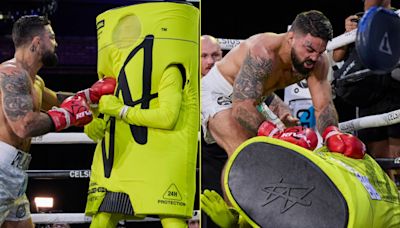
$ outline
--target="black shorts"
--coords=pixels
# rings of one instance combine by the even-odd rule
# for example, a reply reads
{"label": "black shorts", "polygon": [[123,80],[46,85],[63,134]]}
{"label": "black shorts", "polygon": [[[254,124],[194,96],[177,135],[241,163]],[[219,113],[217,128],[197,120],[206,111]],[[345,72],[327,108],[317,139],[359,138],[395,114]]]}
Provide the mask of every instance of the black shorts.
{"label": "black shorts", "polygon": [[[389,90],[385,97],[379,102],[375,104],[368,107],[362,108],[359,109],[359,116],[361,117],[379,114],[381,114],[400,109],[400,96],[399,89],[395,88]],[[358,136],[363,142],[367,142],[380,141],[386,139],[390,137],[393,138],[400,138],[400,124],[394,124],[394,125],[372,128],[363,129],[358,131]]]}

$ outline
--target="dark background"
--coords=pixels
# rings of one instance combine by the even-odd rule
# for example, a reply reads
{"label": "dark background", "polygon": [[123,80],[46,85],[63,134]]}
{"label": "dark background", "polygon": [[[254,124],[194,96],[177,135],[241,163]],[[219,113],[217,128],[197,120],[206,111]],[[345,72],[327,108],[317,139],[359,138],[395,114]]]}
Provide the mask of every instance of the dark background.
{"label": "dark background", "polygon": [[360,0],[319,0],[297,1],[284,0],[255,2],[249,1],[219,1],[218,7],[215,1],[207,0],[201,0],[201,11],[202,15],[201,24],[202,34],[209,34],[219,38],[244,39],[256,33],[269,32],[273,32],[277,33],[286,32],[287,26],[291,24],[297,14],[303,11],[314,9],[322,11],[331,21],[334,31],[334,36],[341,35],[344,31],[344,19],[348,16],[357,12],[363,11],[363,2]]}

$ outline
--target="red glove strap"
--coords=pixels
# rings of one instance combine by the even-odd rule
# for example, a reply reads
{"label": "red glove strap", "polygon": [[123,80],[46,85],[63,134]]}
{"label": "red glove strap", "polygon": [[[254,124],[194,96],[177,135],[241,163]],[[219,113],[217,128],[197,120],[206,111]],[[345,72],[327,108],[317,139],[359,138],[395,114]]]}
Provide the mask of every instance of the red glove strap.
{"label": "red glove strap", "polygon": [[52,121],[54,125],[55,131],[60,131],[70,126],[70,118],[69,114],[65,109],[59,108],[55,108],[53,109],[48,111],[47,113],[52,120]]}

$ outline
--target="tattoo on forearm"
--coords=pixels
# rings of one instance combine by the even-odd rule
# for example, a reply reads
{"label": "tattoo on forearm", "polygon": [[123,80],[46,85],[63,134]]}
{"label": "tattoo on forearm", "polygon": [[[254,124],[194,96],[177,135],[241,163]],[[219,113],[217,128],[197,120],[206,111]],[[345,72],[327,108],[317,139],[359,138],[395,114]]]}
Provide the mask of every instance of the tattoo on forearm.
{"label": "tattoo on forearm", "polygon": [[38,116],[33,123],[32,121],[30,124],[31,125],[26,126],[29,131],[29,135],[32,137],[39,136],[47,133],[51,131],[53,126],[53,124],[51,120],[48,115],[44,114]]}
{"label": "tattoo on forearm", "polygon": [[270,75],[272,68],[272,60],[264,58],[252,57],[249,52],[246,58],[237,77],[236,77],[233,88],[233,100],[258,99],[262,96],[263,92],[263,88],[265,79]]}
{"label": "tattoo on forearm", "polygon": [[338,126],[338,116],[335,108],[332,102],[330,102],[330,103],[325,109],[321,110],[321,113],[318,119],[317,118],[317,123],[318,131],[322,134],[326,127],[331,126],[331,125]]}
{"label": "tattoo on forearm", "polygon": [[31,86],[29,77],[25,71],[17,70],[1,74],[1,87],[3,99],[3,104],[5,112],[11,121],[17,121],[25,116],[29,112],[33,110],[33,101],[31,93]]}
{"label": "tattoo on forearm", "polygon": [[275,94],[273,94],[274,96],[273,100],[272,100],[270,105],[269,106],[269,107],[271,110],[273,112],[280,118],[284,115],[291,112],[288,105],[284,103],[280,97]]}

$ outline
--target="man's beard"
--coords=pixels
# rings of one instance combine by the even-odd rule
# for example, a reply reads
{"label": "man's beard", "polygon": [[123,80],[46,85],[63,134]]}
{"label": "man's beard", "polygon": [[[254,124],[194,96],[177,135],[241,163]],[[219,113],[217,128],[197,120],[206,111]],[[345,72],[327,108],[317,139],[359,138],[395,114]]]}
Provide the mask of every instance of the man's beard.
{"label": "man's beard", "polygon": [[292,64],[296,71],[301,74],[305,76],[309,76],[307,75],[314,69],[312,68],[305,68],[304,65],[305,61],[300,61],[299,57],[298,57],[294,48],[292,48],[291,51],[291,56]]}
{"label": "man's beard", "polygon": [[43,65],[49,67],[57,65],[58,61],[58,57],[56,53],[55,52],[47,51],[43,54],[42,59],[42,61]]}

